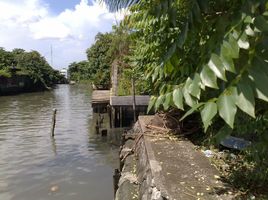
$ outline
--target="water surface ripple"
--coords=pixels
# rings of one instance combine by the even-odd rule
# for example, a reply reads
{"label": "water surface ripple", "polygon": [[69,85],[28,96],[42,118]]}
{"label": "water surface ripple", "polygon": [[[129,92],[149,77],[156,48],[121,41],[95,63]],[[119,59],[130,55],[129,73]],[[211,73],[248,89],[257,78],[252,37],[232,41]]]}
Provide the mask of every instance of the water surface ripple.
{"label": "water surface ripple", "polygon": [[[50,91],[24,94],[13,96],[0,97],[0,200],[97,200],[113,199],[112,175],[113,169],[117,167],[117,148],[109,144],[108,139],[97,137],[94,133],[91,122],[92,122],[91,93],[87,86],[83,86],[60,85],[57,89]],[[50,134],[52,111],[53,108],[57,108],[57,121],[55,135],[54,139],[50,138]],[[51,192],[52,186],[58,186],[57,192]]]}

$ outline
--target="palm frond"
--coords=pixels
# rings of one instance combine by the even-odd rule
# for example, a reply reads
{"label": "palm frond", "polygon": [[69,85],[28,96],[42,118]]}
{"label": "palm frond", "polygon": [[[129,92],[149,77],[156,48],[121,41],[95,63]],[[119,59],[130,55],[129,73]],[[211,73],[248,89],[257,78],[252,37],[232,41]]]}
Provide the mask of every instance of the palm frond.
{"label": "palm frond", "polygon": [[105,3],[108,7],[109,10],[113,12],[116,11],[120,10],[120,9],[129,7],[140,2],[140,0],[98,0],[98,2],[103,3]]}

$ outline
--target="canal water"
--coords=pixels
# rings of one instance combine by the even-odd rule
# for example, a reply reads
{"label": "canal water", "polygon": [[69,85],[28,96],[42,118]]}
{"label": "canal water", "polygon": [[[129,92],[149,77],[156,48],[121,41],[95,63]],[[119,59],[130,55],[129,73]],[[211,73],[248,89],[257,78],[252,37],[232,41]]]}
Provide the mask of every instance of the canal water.
{"label": "canal water", "polygon": [[[111,136],[103,137],[96,135],[92,124],[93,116],[91,105],[91,93],[87,85],[59,85],[56,90],[36,93],[30,93],[13,96],[0,97],[0,200],[108,200],[113,199],[113,181],[112,177],[114,168],[118,168],[118,147],[114,145],[115,141],[111,142]],[[57,108],[57,120],[54,140],[50,136],[51,120],[53,108]]]}

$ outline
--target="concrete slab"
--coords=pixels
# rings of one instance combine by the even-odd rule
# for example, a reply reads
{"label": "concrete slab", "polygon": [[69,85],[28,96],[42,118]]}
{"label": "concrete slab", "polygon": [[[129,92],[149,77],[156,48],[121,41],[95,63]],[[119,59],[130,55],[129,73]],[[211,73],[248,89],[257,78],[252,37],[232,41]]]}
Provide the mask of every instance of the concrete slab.
{"label": "concrete slab", "polygon": [[[152,189],[156,188],[158,193],[154,194],[161,194],[161,198],[156,199],[170,199],[174,200],[183,199],[181,200],[188,199],[212,200],[219,199],[226,200],[233,199],[232,190],[229,185],[224,183],[220,178],[219,172],[216,169],[204,155],[200,150],[196,150],[196,147],[191,142],[184,139],[178,139],[174,137],[163,137],[159,131],[153,131],[150,129],[146,128],[146,124],[150,124],[150,122],[153,118],[153,116],[140,116],[139,121],[144,137],[141,145],[145,145],[145,149],[141,150],[140,152],[146,151],[148,161],[143,158],[139,160],[140,165],[146,166],[145,161],[149,165],[146,170],[148,175],[148,170],[151,170],[151,173],[147,179],[151,181],[151,183]],[[151,195],[150,197],[141,199],[154,199]],[[142,173],[142,169],[140,169],[140,173]]]}

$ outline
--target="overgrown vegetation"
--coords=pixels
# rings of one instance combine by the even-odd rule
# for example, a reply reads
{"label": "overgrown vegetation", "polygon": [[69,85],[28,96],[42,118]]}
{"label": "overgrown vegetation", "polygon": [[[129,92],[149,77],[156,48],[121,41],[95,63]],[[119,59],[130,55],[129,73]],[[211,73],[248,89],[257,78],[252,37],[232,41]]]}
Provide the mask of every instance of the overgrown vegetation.
{"label": "overgrown vegetation", "polygon": [[252,147],[241,153],[243,157],[240,170],[248,170],[252,176],[244,176],[244,183],[252,188],[262,186],[268,181],[267,173],[268,165],[267,118],[268,86],[268,0],[240,0],[236,1],[226,0],[177,0],[173,1],[167,0],[148,0],[122,1],[118,0],[108,1],[103,0],[114,10],[129,6],[130,13],[121,25],[132,31],[132,43],[128,57],[128,63],[136,72],[145,75],[153,95],[150,104],[150,109],[167,111],[175,108],[186,112],[182,120],[194,113],[200,113],[200,120],[210,142],[217,141],[229,134],[245,138],[253,142]]}
{"label": "overgrown vegetation", "polygon": [[16,69],[16,75],[25,75],[30,77],[35,84],[39,83],[45,88],[51,87],[56,83],[64,81],[64,77],[58,71],[53,69],[41,55],[39,52],[35,51],[26,52],[25,50],[21,49],[14,49],[11,51],[7,51],[3,48],[0,48],[0,76],[11,78],[12,77],[11,70]]}
{"label": "overgrown vegetation", "polygon": [[130,59],[130,47],[134,41],[128,27],[122,26],[114,26],[112,32],[108,33],[99,33],[96,35],[95,42],[86,52],[88,60],[76,63],[71,63],[68,68],[70,79],[79,82],[84,81],[88,81],[92,82],[96,86],[103,88],[109,88],[111,85],[111,77],[112,65],[116,64],[118,68],[118,95],[130,95],[132,92],[131,85],[131,81],[133,77],[135,80],[136,89],[135,87],[136,94],[144,94],[150,92],[150,87],[148,87],[148,82],[143,72],[135,70],[132,66]]}
{"label": "overgrown vegetation", "polygon": [[110,67],[112,63],[113,59],[111,57],[109,53],[109,49],[111,48],[112,34],[110,33],[98,33],[95,38],[95,43],[89,48],[88,48],[86,52],[88,60],[76,63],[70,63],[68,71],[69,71],[70,79],[79,82],[85,80],[90,80],[93,84],[98,85],[96,86],[101,85],[105,87],[105,88],[109,88],[110,84]]}

